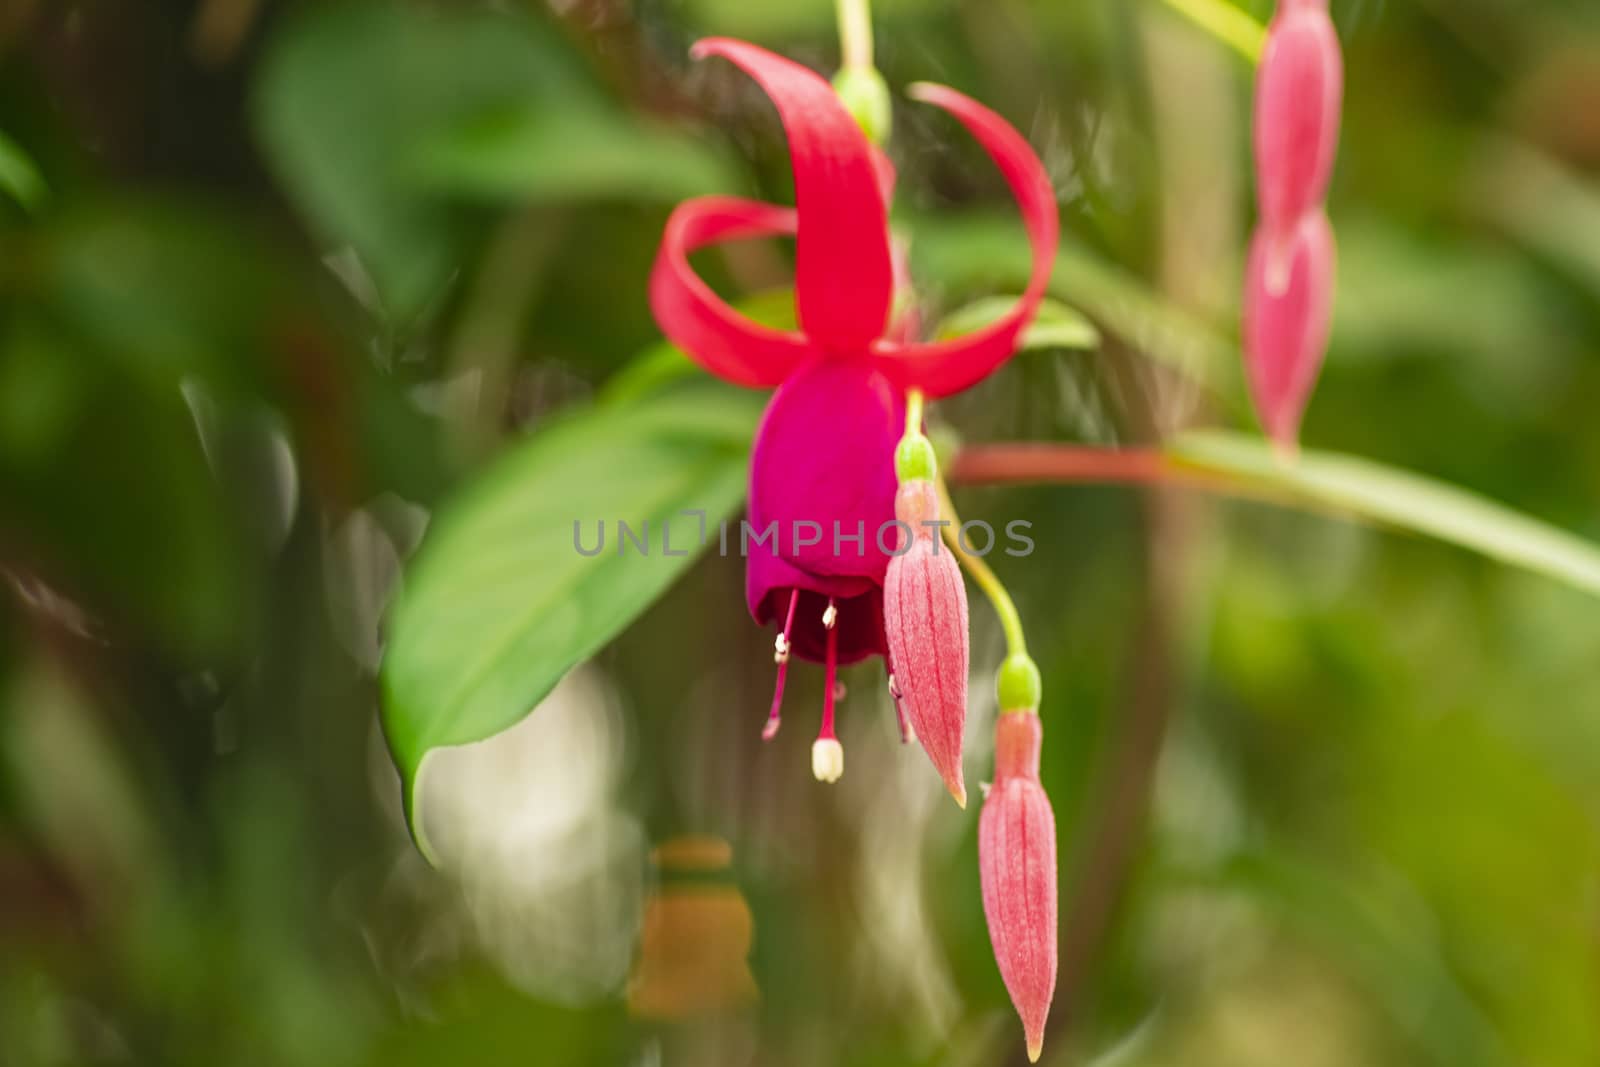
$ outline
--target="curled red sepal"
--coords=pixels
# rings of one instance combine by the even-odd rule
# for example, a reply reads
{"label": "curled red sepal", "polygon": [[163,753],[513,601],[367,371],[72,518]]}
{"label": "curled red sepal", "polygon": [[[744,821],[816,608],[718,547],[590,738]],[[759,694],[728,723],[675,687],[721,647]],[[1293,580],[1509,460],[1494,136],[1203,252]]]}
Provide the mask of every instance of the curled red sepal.
{"label": "curled red sepal", "polygon": [[1057,974],[1057,863],[1054,816],[1038,777],[1042,728],[1035,712],[1003,711],[996,724],[995,780],[984,802],[979,825],[979,856],[981,887],[987,923],[998,967],[1024,1028],[1030,1061],[1038,1061]]}
{"label": "curled red sepal", "polygon": [[670,339],[710,372],[733,383],[753,387],[770,387],[779,384],[813,353],[806,339],[797,333],[768,328],[738,313],[711,290],[689,265],[689,252],[720,241],[794,234],[796,225],[795,211],[747,199],[710,195],[681,203],[670,215],[654,265],[650,283],[650,302],[655,318]]}
{"label": "curled red sepal", "polygon": [[882,187],[887,176],[864,133],[826,80],[804,66],[748,43],[726,38],[708,38],[697,43],[691,53],[697,59],[713,54],[729,59],[756,80],[776,105],[788,139],[794,178],[797,216],[795,289],[799,321],[808,338],[820,349],[836,355],[859,355],[883,334],[890,309],[893,286],[886,203]]}
{"label": "curled red sepal", "polygon": [[1026,140],[998,114],[955,90],[941,86],[920,83],[907,89],[912,98],[943,108],[960,120],[991,156],[1018,201],[1032,250],[1032,270],[1029,283],[1019,302],[1001,318],[982,329],[947,341],[904,345],[882,344],[877,347],[881,372],[900,389],[918,388],[931,397],[945,396],[967,389],[993,372],[1015,352],[1022,332],[1031,322],[1046,291],[1057,248],[1059,224],[1054,190],[1044,167]]}

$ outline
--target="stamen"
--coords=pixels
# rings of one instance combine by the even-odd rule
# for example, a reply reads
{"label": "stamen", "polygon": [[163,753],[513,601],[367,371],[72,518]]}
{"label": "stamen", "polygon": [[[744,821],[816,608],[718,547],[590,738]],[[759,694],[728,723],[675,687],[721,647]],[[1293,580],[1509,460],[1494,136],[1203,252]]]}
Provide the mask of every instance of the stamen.
{"label": "stamen", "polygon": [[781,726],[781,706],[787,672],[788,660],[786,658],[779,662],[773,697],[769,715],[762,730],[762,741],[771,741],[777,734]]}
{"label": "stamen", "polygon": [[838,610],[832,597],[830,598],[827,606],[822,616],[822,621],[825,628],[831,631],[835,626],[838,615]]}
{"label": "stamen", "polygon": [[837,630],[829,630],[826,639],[825,674],[825,693],[821,732],[822,737],[835,737],[835,703],[838,686],[837,669],[837,649],[838,635]]}
{"label": "stamen", "polygon": [[840,681],[835,684],[833,692],[835,701],[841,702],[847,697],[847,688],[844,682]]}
{"label": "stamen", "polygon": [[797,589],[792,592],[784,628],[776,637],[774,660],[778,667],[773,698],[768,718],[762,730],[762,741],[771,741],[777,734],[781,726],[781,705],[789,659],[790,643],[789,635],[792,630],[800,591]]}
{"label": "stamen", "polygon": [[888,687],[895,709],[902,745],[915,740],[915,733],[905,713],[902,701],[903,695],[892,671],[888,676]]}
{"label": "stamen", "polygon": [[835,708],[837,681],[837,630],[830,628],[827,633],[826,656],[825,660],[826,672],[823,714],[819,735],[813,746],[812,758],[814,775],[818,780],[831,783],[837,781],[843,774],[843,749],[835,734]]}

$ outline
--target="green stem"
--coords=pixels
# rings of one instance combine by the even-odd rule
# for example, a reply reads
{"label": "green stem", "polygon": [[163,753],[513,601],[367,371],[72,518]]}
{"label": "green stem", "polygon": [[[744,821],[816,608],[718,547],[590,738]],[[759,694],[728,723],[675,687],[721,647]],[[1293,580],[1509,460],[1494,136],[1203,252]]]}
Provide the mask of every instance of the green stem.
{"label": "green stem", "polygon": [[960,543],[960,519],[954,507],[944,480],[941,476],[936,482],[942,518],[949,521],[941,530],[946,544],[993,605],[1002,627],[1010,656],[1026,655],[1026,642],[1020,616],[1012,599],[1002,583],[983,559],[967,551]]}
{"label": "green stem", "polygon": [[913,389],[908,391],[906,399],[906,434],[909,436],[921,434],[924,415],[924,395],[919,389]]}
{"label": "green stem", "polygon": [[841,44],[842,67],[868,69],[873,68],[873,54],[874,50],[869,0],[836,0],[837,15]]}

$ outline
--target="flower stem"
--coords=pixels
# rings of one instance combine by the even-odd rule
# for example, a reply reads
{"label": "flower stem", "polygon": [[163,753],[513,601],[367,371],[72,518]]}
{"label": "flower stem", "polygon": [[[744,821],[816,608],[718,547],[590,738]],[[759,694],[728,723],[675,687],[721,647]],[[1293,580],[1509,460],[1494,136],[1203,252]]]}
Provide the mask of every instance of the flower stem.
{"label": "flower stem", "polygon": [[922,430],[924,406],[924,397],[921,390],[913,389],[908,391],[906,399],[906,435],[922,434]]}
{"label": "flower stem", "polygon": [[842,67],[869,69],[873,66],[873,40],[870,11],[870,0],[836,0],[837,17],[841,43]]}
{"label": "flower stem", "polygon": [[936,482],[942,518],[949,521],[941,530],[946,544],[993,605],[1005,635],[1009,656],[1026,655],[1026,642],[1020,616],[1008,591],[983,559],[965,549],[960,540],[960,520],[952,502],[944,480],[941,476]]}

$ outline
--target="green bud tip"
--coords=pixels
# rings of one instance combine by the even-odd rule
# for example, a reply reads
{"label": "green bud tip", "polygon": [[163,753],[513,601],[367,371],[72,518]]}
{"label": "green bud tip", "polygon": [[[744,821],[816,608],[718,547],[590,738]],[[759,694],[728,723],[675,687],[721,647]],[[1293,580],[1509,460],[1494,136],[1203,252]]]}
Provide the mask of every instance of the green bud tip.
{"label": "green bud tip", "polygon": [[887,85],[875,67],[849,66],[840,70],[833,80],[833,87],[852,116],[872,143],[881,146],[888,140],[892,123],[892,103]]}
{"label": "green bud tip", "polygon": [[997,674],[996,688],[1000,711],[1037,711],[1042,699],[1042,683],[1040,673],[1034,661],[1025,653],[1014,653],[1004,660]]}
{"label": "green bud tip", "polygon": [[937,462],[934,449],[927,437],[920,433],[908,433],[899,443],[895,452],[895,467],[897,478],[902,484],[914,480],[934,480],[937,470]]}

